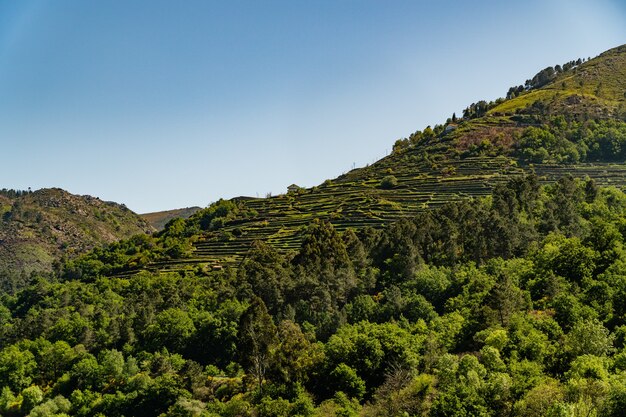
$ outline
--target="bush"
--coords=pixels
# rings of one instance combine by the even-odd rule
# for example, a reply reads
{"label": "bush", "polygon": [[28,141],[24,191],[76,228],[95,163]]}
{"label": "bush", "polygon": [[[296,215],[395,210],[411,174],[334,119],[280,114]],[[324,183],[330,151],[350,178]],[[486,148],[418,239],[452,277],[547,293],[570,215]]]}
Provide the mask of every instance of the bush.
{"label": "bush", "polygon": [[388,175],[390,176],[385,176],[382,180],[379,186],[383,189],[390,189],[395,187],[398,185],[398,181],[396,177],[392,175]]}

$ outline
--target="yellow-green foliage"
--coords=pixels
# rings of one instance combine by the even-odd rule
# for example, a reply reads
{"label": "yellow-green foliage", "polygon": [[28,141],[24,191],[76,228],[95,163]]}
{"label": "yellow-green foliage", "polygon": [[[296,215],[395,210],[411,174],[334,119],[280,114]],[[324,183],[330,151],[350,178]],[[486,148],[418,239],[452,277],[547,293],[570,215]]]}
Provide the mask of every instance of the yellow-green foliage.
{"label": "yellow-green foliage", "polygon": [[580,98],[583,103],[587,102],[611,111],[618,109],[621,104],[626,102],[626,46],[622,46],[606,52],[594,59],[586,62],[572,70],[562,73],[554,80],[542,88],[524,93],[491,109],[488,113],[512,113],[527,108],[537,101],[552,102],[552,107],[560,111],[566,111],[567,106],[573,106],[567,102],[568,98],[575,96]]}

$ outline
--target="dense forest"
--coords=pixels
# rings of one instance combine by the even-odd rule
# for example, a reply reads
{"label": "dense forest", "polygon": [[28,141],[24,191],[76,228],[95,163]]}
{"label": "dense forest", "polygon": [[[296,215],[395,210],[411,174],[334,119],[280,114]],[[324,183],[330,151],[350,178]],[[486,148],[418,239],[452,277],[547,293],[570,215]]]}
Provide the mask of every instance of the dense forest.
{"label": "dense forest", "polygon": [[365,228],[338,233],[329,222],[315,221],[308,228],[299,251],[282,254],[263,242],[255,242],[238,268],[171,273],[143,271],[133,274],[125,267],[148,259],[183,254],[196,231],[215,228],[232,216],[246,216],[234,202],[221,201],[185,220],[173,219],[160,234],[138,236],[91,252],[56,268],[54,274],[33,274],[27,286],[0,299],[0,414],[4,416],[158,416],[620,416],[626,408],[626,254],[623,245],[626,228],[626,195],[617,189],[599,187],[592,181],[566,177],[554,184],[541,186],[532,174],[497,187],[490,197],[450,203],[381,229]]}

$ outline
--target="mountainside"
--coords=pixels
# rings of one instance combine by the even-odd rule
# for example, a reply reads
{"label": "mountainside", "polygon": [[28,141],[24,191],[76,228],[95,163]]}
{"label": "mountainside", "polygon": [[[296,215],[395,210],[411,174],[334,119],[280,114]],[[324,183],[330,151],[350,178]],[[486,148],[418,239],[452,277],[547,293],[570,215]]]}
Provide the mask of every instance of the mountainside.
{"label": "mountainside", "polygon": [[296,250],[300,245],[304,228],[315,218],[327,219],[339,230],[369,226],[380,227],[428,208],[437,207],[454,200],[488,195],[495,186],[524,173],[535,172],[541,182],[552,182],[564,176],[590,177],[600,185],[626,186],[626,79],[626,45],[610,50],[591,60],[579,60],[546,68],[522,85],[510,88],[507,97],[490,102],[480,101],[469,106],[461,118],[454,115],[443,124],[426,128],[396,142],[392,154],[367,167],[356,169],[314,188],[297,190],[269,198],[236,198],[232,209],[213,224],[214,209],[199,211],[192,216],[190,222],[198,226],[193,239],[194,249],[180,258],[153,262],[148,266],[154,269],[179,270],[199,264],[211,266],[238,265],[254,240],[262,240],[282,251]]}
{"label": "mountainside", "polygon": [[[587,62],[575,61],[543,70],[522,85],[510,88],[506,99],[471,104],[462,116],[397,141],[392,155],[308,190],[292,186],[287,194],[264,199],[240,198],[219,201],[185,219],[175,216],[156,234],[140,234],[101,246],[61,264],[50,274],[37,274],[16,293],[0,293],[0,414],[4,416],[267,417],[395,417],[399,416],[622,417],[626,408],[626,137],[623,72],[624,46]],[[93,221],[93,217],[123,232],[125,223],[143,228],[146,223],[123,207],[53,189],[30,193],[0,192],[4,240],[49,242],[61,252],[79,253],[88,239],[110,235]],[[568,83],[596,88],[571,93]]]}
{"label": "mountainside", "polygon": [[0,190],[0,273],[3,287],[12,286],[11,282],[34,271],[50,271],[55,260],[72,258],[102,244],[113,242],[140,233],[148,233],[153,230],[148,223],[123,205],[105,201],[89,196],[78,196],[55,188],[38,190],[33,192],[18,192],[11,190]]}
{"label": "mountainside", "polygon": [[625,93],[626,83],[626,44],[607,51],[592,60],[583,63],[573,62],[569,63],[571,68],[564,70],[566,64],[558,68],[547,68],[536,75],[537,79],[527,81],[527,85],[536,85],[540,87],[532,89],[529,93],[518,95],[510,93],[513,97],[505,103],[500,104],[489,110],[489,114],[510,113],[527,109],[537,101],[544,102],[548,114],[556,115],[565,113],[574,116],[585,118],[599,118],[614,117],[623,119],[626,115]]}
{"label": "mountainside", "polygon": [[170,210],[157,212],[146,213],[139,215],[143,218],[153,227],[157,230],[162,230],[167,222],[173,219],[178,218],[187,219],[196,212],[201,209],[201,207],[197,207],[193,206],[195,207],[190,207]]}

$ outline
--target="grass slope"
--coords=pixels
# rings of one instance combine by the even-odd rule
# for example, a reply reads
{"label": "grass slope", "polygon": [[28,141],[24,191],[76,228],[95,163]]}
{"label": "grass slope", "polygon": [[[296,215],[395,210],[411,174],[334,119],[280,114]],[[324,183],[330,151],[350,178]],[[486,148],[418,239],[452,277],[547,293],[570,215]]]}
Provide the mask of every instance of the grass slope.
{"label": "grass slope", "polygon": [[490,110],[489,114],[511,114],[531,106],[534,102],[541,100],[549,102],[550,111],[554,114],[585,114],[595,117],[609,117],[619,112],[623,113],[626,109],[626,44],[605,52],[597,57],[584,63],[573,70],[561,73],[557,78],[539,90],[533,90],[505,102]]}

